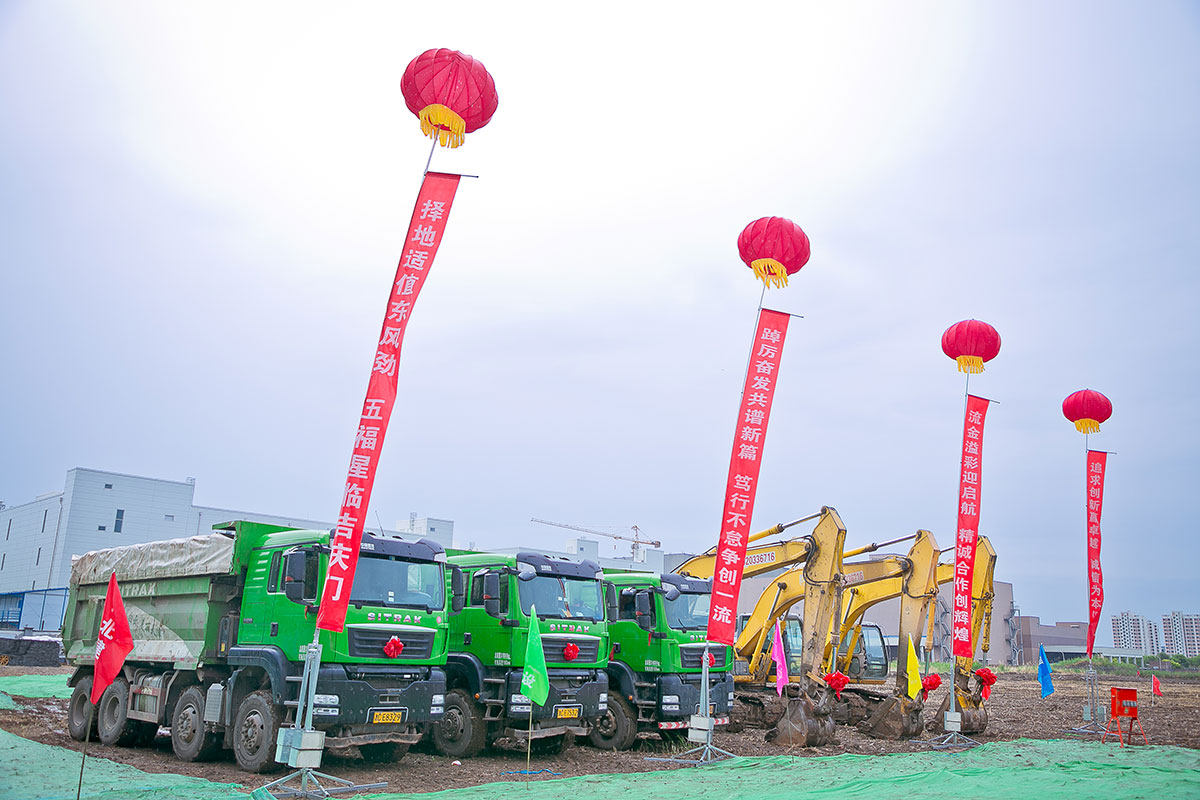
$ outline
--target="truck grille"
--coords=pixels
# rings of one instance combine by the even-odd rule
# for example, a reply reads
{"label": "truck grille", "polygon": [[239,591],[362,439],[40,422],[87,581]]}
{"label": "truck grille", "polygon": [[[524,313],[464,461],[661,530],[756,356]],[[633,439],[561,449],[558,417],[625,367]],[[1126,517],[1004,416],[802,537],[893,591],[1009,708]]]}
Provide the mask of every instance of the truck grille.
{"label": "truck grille", "polygon": [[399,659],[422,659],[429,658],[432,652],[435,632],[431,630],[405,630],[391,631],[356,628],[348,628],[348,648],[350,657],[387,659],[383,648],[394,635],[403,643],[404,647]]}
{"label": "truck grille", "polygon": [[[701,669],[704,650],[704,646],[681,646],[680,650],[681,656],[681,668],[686,669]],[[714,658],[713,668],[725,667],[727,648],[722,645],[709,649]]]}
{"label": "truck grille", "polygon": [[[577,662],[582,663],[592,663],[598,660],[599,646],[599,639],[591,637],[543,636],[542,643],[544,656],[547,663],[568,664]],[[564,654],[564,649],[569,643],[573,644],[579,649],[575,658],[569,661]]]}

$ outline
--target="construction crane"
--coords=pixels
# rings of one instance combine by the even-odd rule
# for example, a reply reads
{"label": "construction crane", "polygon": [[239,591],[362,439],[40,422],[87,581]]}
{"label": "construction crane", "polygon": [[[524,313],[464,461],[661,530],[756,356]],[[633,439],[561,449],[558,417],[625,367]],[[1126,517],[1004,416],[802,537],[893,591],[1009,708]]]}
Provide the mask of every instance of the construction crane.
{"label": "construction crane", "polygon": [[632,560],[637,563],[644,563],[646,557],[642,551],[642,546],[661,547],[661,541],[644,539],[640,535],[640,530],[637,525],[630,526],[634,536],[630,537],[604,532],[578,526],[535,518],[531,518],[532,522],[549,525],[592,534],[632,542]]}

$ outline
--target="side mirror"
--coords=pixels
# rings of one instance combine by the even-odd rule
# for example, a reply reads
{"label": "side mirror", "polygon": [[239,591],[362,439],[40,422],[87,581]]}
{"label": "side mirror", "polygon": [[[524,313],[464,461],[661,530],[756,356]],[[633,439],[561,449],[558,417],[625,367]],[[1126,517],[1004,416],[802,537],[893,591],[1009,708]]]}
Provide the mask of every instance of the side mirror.
{"label": "side mirror", "polygon": [[297,603],[303,603],[305,595],[306,558],[307,554],[302,550],[294,550],[286,555],[284,563],[284,591],[287,598],[291,601]]}
{"label": "side mirror", "polygon": [[668,586],[664,593],[665,598],[669,601],[675,601],[680,595],[680,590],[675,585],[668,585]]}
{"label": "side mirror", "polygon": [[616,621],[618,618],[618,601],[616,587],[610,582],[604,582],[606,617],[608,621]]}
{"label": "side mirror", "polygon": [[492,572],[485,574],[483,580],[484,609],[488,615],[496,618],[500,618],[500,577],[498,573]]}
{"label": "side mirror", "polygon": [[465,603],[465,576],[461,568],[457,567],[452,567],[451,578],[451,612],[456,614],[463,610]]}
{"label": "side mirror", "polygon": [[522,582],[527,582],[533,580],[537,575],[536,571],[533,567],[526,565],[522,565],[520,569],[517,573],[518,580]]}
{"label": "side mirror", "polygon": [[653,620],[651,614],[650,596],[648,592],[643,591],[637,593],[635,597],[635,614],[637,623],[640,628],[649,631],[653,625]]}

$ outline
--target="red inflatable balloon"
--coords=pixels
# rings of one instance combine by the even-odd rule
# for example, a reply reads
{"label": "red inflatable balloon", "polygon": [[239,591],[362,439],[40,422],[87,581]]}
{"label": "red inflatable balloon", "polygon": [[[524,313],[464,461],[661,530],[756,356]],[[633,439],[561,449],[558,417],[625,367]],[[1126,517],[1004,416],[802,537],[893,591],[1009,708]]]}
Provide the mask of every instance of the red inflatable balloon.
{"label": "red inflatable balloon", "polygon": [[410,61],[401,79],[401,90],[407,106],[420,120],[422,132],[427,136],[437,137],[441,145],[456,148],[462,144],[466,135],[488,124],[498,105],[498,97],[493,78],[479,61],[460,52],[447,49],[431,49]]}
{"label": "red inflatable balloon", "polygon": [[740,257],[767,286],[786,287],[788,277],[799,271],[810,259],[810,243],[808,237],[800,227],[789,220],[779,217],[763,217],[747,225],[739,236],[737,242]]}
{"label": "red inflatable balloon", "polygon": [[995,328],[984,322],[972,319],[958,322],[951,326],[943,333],[941,341],[943,352],[948,356],[956,360],[960,372],[974,374],[984,371],[984,363],[993,359],[1000,351],[1001,339]]}

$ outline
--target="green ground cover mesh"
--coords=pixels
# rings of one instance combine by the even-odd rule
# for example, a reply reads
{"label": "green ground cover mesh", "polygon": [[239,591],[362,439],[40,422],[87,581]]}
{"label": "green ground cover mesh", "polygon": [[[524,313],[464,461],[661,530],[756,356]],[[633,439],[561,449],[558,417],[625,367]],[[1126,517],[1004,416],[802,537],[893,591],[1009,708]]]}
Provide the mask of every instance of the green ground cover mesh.
{"label": "green ground cover mesh", "polygon": [[[535,800],[639,800],[668,796],[714,800],[738,797],[760,800],[858,798],[865,800],[956,800],[984,797],[1048,800],[1200,797],[1200,751],[1171,747],[1118,747],[1115,742],[1018,740],[1014,742],[992,743],[961,753],[911,753],[882,756],[789,757],[741,758],[700,768],[622,775],[597,775],[563,779],[532,779],[527,790],[519,780],[424,794],[376,793],[371,800],[497,800],[508,797]],[[64,800],[74,796],[80,760],[78,752],[32,742],[0,730],[0,797],[21,800]],[[88,759],[82,797],[98,800],[247,800],[234,786],[167,774],[149,774],[105,759]],[[247,775],[246,787],[261,786],[268,777]],[[395,778],[391,788],[403,788]]]}
{"label": "green ground cover mesh", "polygon": [[[74,800],[78,783],[81,755],[69,749],[32,742],[0,729],[0,796],[8,800]],[[91,800],[246,800],[247,796],[229,784],[212,783],[201,779],[167,774],[150,774],[119,763],[89,757],[86,764],[81,797]]]}
{"label": "green ground cover mesh", "polygon": [[0,691],[11,696],[70,698],[73,689],[67,685],[68,675],[62,674],[53,675],[23,675],[0,677]]}

